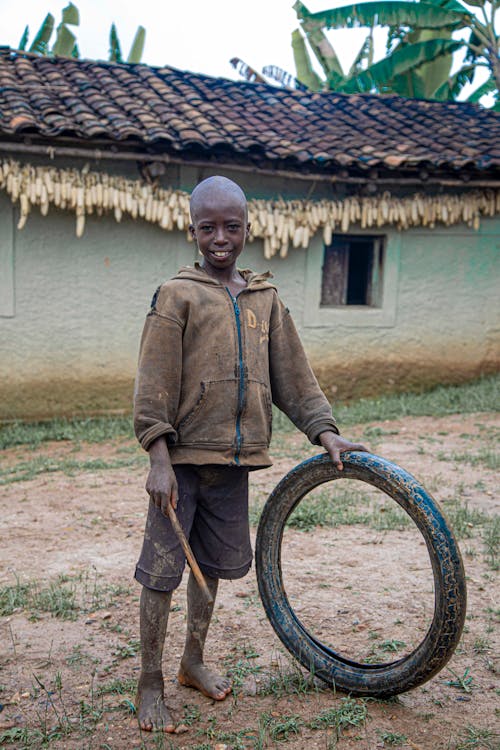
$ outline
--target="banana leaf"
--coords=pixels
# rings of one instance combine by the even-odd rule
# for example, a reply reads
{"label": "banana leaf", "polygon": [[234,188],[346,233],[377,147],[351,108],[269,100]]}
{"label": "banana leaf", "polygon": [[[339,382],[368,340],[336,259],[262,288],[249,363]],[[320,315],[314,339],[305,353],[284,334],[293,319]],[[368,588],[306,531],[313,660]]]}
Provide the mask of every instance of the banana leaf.
{"label": "banana leaf", "polygon": [[471,46],[482,50],[484,46],[483,42],[475,32],[474,29],[472,29],[467,42],[468,45],[465,56],[465,61],[475,61],[479,55],[479,52],[474,49],[471,49]]}
{"label": "banana leaf", "polygon": [[421,99],[427,98],[425,83],[422,76],[414,70],[409,70],[404,73],[395,77],[391,83],[390,91],[382,85],[380,88],[382,93],[394,93],[405,97]]}
{"label": "banana leaf", "polygon": [[76,40],[75,36],[67,27],[63,22],[57,29],[57,37],[52,49],[52,53],[59,56],[68,57],[72,56],[72,52],[74,48]]}
{"label": "banana leaf", "polygon": [[493,92],[497,91],[497,86],[492,75],[487,81],[482,84],[474,91],[468,96],[467,101],[473,103],[478,103],[480,99],[484,96]]}
{"label": "banana leaf", "polygon": [[452,100],[456,100],[461,91],[465,85],[472,82],[474,75],[476,69],[474,65],[463,66],[463,67],[444,82],[441,86],[437,88],[432,97],[434,99],[441,101]]}
{"label": "banana leaf", "polygon": [[113,23],[111,26],[109,40],[110,45],[109,54],[109,61],[119,63],[123,62],[120,44],[115,24]]}
{"label": "banana leaf", "polygon": [[[455,11],[459,13],[470,13],[466,7],[461,3],[456,0],[424,0],[428,3],[436,6],[448,11]],[[468,0],[465,1],[469,4],[474,4]]]}
{"label": "banana leaf", "polygon": [[45,55],[47,52],[48,44],[54,28],[54,18],[49,12],[43,22],[28,52],[33,52]]}
{"label": "banana leaf", "polygon": [[79,12],[77,7],[70,2],[62,11],[62,24],[74,25],[79,26]]}
{"label": "banana leaf", "polygon": [[144,48],[146,32],[144,27],[140,26],[137,29],[129,54],[127,60],[128,63],[140,63],[142,56]]}
{"label": "banana leaf", "polygon": [[[344,72],[337,55],[333,47],[324,33],[315,23],[308,23],[306,19],[302,24],[302,29],[314,54],[326,75],[333,71],[342,78],[344,78]],[[302,2],[298,1],[293,6],[299,17],[302,10],[308,12]]]}
{"label": "banana leaf", "polygon": [[364,2],[331,9],[315,13],[310,13],[304,9],[300,15],[303,22],[310,21],[330,29],[366,26],[373,27],[379,25],[400,26],[404,25],[414,28],[437,28],[449,26],[456,28],[461,28],[470,24],[471,13],[464,7],[460,12],[453,10],[447,10],[430,2],[414,2],[403,0],[393,0],[389,2],[381,0],[374,2]]}
{"label": "banana leaf", "polygon": [[298,80],[310,90],[315,91],[320,91],[323,87],[323,82],[313,68],[311,62],[304,38],[299,30],[292,31],[292,47],[297,75]]}
{"label": "banana leaf", "polygon": [[243,78],[249,82],[255,82],[266,83],[265,79],[253,68],[238,57],[235,57],[230,60],[230,63],[237,71]]}
{"label": "banana leaf", "polygon": [[20,50],[25,50],[27,42],[28,42],[29,34],[29,27],[30,26],[26,25],[23,34],[19,43],[18,48]]}
{"label": "banana leaf", "polygon": [[363,66],[366,61],[368,68],[373,64],[373,29],[371,29],[353,63],[347,77],[351,78],[366,69]]}
{"label": "banana leaf", "polygon": [[447,55],[456,51],[462,47],[462,42],[448,39],[434,39],[406,46],[393,52],[391,56],[376,63],[346,82],[342,90],[347,92],[379,90],[380,87],[392,81],[397,77],[407,73],[422,65],[443,55]]}
{"label": "banana leaf", "polygon": [[[435,59],[423,64],[418,70],[418,75],[423,85],[424,90],[420,98],[435,98],[435,92],[440,87],[443,82],[448,80],[451,72],[453,60],[453,55],[451,53],[440,55]],[[451,28],[443,28],[438,30],[424,29],[418,29],[408,37],[412,43],[424,42],[432,39],[451,40],[453,31]]]}
{"label": "banana leaf", "polygon": [[307,87],[299,81],[296,77],[279,67],[274,65],[269,65],[262,68],[263,75],[279,83],[285,87],[305,91],[307,91]]}

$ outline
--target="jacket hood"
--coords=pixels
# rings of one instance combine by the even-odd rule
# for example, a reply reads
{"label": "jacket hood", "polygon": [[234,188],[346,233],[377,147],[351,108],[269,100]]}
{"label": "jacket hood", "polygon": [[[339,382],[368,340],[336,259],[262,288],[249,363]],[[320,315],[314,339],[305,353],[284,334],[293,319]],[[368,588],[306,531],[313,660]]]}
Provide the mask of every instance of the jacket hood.
{"label": "jacket hood", "polygon": [[[223,285],[219,281],[210,276],[201,266],[198,262],[195,262],[194,267],[190,266],[186,266],[182,267],[173,279],[192,280],[217,286]],[[239,272],[246,281],[248,288],[262,289],[269,288],[276,289],[276,286],[267,280],[273,278],[273,274],[269,271],[261,273],[256,273],[248,269],[238,269]]]}

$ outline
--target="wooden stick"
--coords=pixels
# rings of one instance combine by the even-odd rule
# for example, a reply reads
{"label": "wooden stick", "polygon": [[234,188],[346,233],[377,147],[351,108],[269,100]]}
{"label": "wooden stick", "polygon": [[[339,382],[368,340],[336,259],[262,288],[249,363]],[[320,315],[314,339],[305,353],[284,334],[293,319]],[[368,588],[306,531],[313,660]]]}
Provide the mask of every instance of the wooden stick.
{"label": "wooden stick", "polygon": [[195,577],[198,584],[202,590],[209,604],[213,602],[213,598],[209,590],[204,577],[194,556],[183,530],[178,519],[175,511],[170,502],[167,505],[167,512],[173,528],[186,556],[186,558]]}

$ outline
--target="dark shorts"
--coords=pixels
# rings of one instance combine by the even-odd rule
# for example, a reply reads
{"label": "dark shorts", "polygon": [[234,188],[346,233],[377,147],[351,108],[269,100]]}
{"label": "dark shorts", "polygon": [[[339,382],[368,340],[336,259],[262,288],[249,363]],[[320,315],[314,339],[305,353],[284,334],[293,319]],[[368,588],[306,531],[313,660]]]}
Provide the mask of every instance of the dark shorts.
{"label": "dark shorts", "polygon": [[[251,567],[252,555],[249,532],[248,511],[248,468],[212,465],[203,466],[182,465],[174,465],[179,491],[177,515],[202,572],[212,578],[235,579],[243,577]],[[185,565],[185,555],[167,517],[150,501],[142,550],[135,572],[135,579],[147,588],[165,592],[174,590],[180,583]]]}

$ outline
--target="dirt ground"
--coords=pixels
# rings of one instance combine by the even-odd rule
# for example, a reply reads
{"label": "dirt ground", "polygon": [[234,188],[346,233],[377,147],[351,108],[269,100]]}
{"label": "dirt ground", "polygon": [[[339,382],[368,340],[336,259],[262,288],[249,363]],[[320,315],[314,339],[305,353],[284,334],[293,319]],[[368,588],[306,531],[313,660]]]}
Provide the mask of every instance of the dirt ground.
{"label": "dirt ground", "polygon": [[[176,735],[139,733],[133,712],[134,691],[139,669],[138,587],[132,576],[140,548],[147,504],[144,488],[147,462],[133,442],[124,439],[105,444],[44,443],[34,450],[12,448],[1,454],[0,519],[0,711],[0,745],[19,748],[94,749],[185,748],[207,750],[278,747],[346,750],[399,747],[415,750],[458,750],[499,747],[498,682],[498,526],[491,521],[498,510],[494,447],[500,428],[499,416],[483,414],[409,418],[346,430],[350,438],[363,440],[373,451],[408,469],[432,493],[455,524],[467,574],[468,616],[460,645],[445,669],[425,684],[394,699],[384,701],[352,699],[311,678],[288,656],[264,614],[253,572],[238,582],[222,582],[206,650],[208,664],[233,676],[234,693],[221,704],[210,700],[176,682],[176,666],[182,651],[186,611],[185,580],[173,599],[164,664],[168,700],[179,727]],[[334,526],[318,526],[313,506],[285,534],[282,551],[285,586],[292,606],[303,623],[323,641],[348,657],[375,662],[390,661],[413,649],[421,641],[432,618],[434,593],[428,553],[418,530],[394,512],[396,503],[357,483],[343,480],[337,494]],[[282,475],[316,450],[295,434],[277,433],[273,443],[274,468],[251,474],[253,516]]]}

